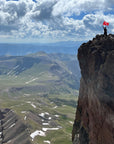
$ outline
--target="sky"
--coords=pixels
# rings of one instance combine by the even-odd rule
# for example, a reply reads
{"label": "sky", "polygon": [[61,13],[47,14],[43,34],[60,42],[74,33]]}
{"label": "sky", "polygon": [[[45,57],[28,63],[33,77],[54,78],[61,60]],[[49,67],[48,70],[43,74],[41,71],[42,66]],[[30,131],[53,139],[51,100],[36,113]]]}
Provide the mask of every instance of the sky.
{"label": "sky", "polygon": [[97,34],[102,34],[103,30],[102,25],[104,20],[108,22],[109,22],[108,31],[108,33],[114,33],[114,0],[0,0],[0,43],[47,43],[63,41],[85,41],[91,39]]}

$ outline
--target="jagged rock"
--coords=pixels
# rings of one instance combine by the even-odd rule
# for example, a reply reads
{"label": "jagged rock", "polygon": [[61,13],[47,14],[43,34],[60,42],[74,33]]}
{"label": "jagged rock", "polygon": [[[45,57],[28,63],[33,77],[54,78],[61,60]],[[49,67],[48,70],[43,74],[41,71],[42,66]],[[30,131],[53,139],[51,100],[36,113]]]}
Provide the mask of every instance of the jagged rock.
{"label": "jagged rock", "polygon": [[31,140],[30,142],[29,137],[27,130],[27,127],[26,126],[14,112],[9,109],[3,109],[5,110],[0,110],[0,144],[7,144],[5,143],[12,144],[31,144]]}
{"label": "jagged rock", "polygon": [[73,144],[114,144],[114,35],[111,35],[111,34],[106,37],[102,35],[97,35],[93,40],[86,43],[82,44],[78,51],[78,57],[81,70],[82,77],[81,80],[79,96],[78,104],[75,121],[73,126],[72,137]]}

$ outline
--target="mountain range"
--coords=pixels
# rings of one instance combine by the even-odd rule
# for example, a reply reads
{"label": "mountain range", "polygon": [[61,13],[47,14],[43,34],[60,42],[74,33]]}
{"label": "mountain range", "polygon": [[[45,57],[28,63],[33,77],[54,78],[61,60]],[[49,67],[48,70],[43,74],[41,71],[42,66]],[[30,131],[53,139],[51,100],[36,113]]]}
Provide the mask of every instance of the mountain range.
{"label": "mountain range", "polygon": [[17,87],[21,87],[19,85],[25,89],[29,88],[30,91],[30,87],[34,89],[34,88],[40,91],[44,90],[42,91],[51,92],[66,92],[71,93],[72,90],[75,89],[73,90],[79,89],[80,75],[80,71],[76,57],[76,55],[60,54],[47,54],[44,52],[40,52],[38,53],[32,54],[25,56],[1,56],[0,59],[0,75],[3,76],[1,75],[11,78],[12,76],[12,80],[18,81]]}
{"label": "mountain range", "polygon": [[46,143],[51,144],[57,144],[62,143],[71,144],[71,134],[73,121],[75,113],[75,108],[77,104],[77,99],[79,86],[80,76],[80,71],[76,55],[65,54],[59,53],[51,53],[40,52],[36,53],[23,56],[0,56],[0,119],[1,123],[0,128],[0,137],[1,135],[0,143],[16,144],[31,144],[35,143],[46,144]]}
{"label": "mountain range", "polygon": [[26,55],[31,53],[35,53],[38,52],[43,51],[47,53],[61,53],[66,54],[64,53],[69,54],[76,54],[77,52],[78,47],[81,45],[82,41],[76,41],[78,42],[72,41],[67,41],[69,42],[65,42],[49,43],[0,43],[0,55],[6,55],[21,56]]}

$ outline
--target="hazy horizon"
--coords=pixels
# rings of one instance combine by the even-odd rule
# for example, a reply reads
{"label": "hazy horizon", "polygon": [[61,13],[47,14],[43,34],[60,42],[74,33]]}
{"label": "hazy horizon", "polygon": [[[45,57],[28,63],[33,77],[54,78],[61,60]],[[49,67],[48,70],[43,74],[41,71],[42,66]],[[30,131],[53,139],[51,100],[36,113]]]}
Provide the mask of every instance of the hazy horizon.
{"label": "hazy horizon", "polygon": [[11,55],[18,56],[30,54],[42,51],[48,53],[58,53],[69,54],[73,54],[73,55],[77,54],[77,51],[79,47],[83,42],[59,42],[57,43],[44,43],[46,44],[42,43],[44,44],[40,43],[0,43],[0,53],[1,51],[0,55]]}

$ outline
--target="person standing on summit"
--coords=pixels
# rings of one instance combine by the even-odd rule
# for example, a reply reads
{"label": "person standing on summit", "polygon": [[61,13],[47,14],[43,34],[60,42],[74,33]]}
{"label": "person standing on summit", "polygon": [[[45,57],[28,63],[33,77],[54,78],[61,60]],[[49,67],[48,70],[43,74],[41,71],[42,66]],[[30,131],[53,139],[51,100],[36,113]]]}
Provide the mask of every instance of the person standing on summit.
{"label": "person standing on summit", "polygon": [[109,26],[109,23],[105,21],[103,23],[104,35],[105,36],[107,36],[107,30],[106,26]]}
{"label": "person standing on summit", "polygon": [[107,36],[107,28],[105,27],[103,27],[104,31],[104,36]]}

